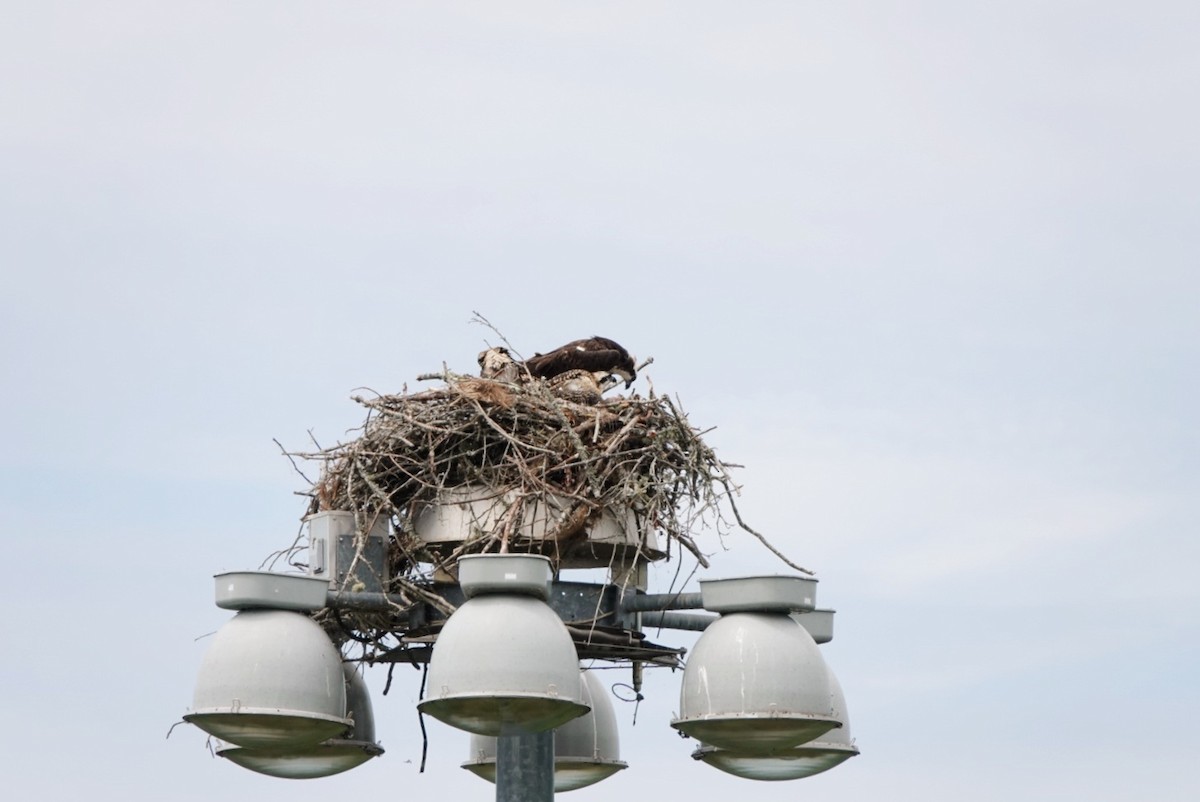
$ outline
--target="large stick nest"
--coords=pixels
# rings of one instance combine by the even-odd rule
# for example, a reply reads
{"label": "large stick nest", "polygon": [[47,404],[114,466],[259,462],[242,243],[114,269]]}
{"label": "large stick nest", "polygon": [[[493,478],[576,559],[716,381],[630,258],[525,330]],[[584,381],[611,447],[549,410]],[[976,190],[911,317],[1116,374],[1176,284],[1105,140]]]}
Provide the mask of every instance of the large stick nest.
{"label": "large stick nest", "polygon": [[[801,571],[743,522],[732,497],[738,491],[729,474],[730,464],[721,461],[671,398],[661,395],[616,397],[585,405],[555,394],[543,380],[509,383],[443,372],[444,387],[417,393],[353,398],[368,411],[357,438],[317,452],[294,455],[321,462],[321,478],[313,484],[310,511],[353,510],[364,532],[379,515],[391,517],[393,533],[389,556],[392,579],[408,587],[439,569],[451,569],[461,554],[501,551],[542,551],[556,563],[587,542],[587,530],[606,509],[631,510],[640,526],[662,534],[669,555],[673,545],[688,551],[703,567],[709,564],[694,535],[704,529],[720,537],[731,529],[723,510],[731,512],[738,526],[759,538],[781,559]],[[510,500],[506,514],[449,548],[432,546],[417,536],[414,525],[424,508],[445,502],[464,487],[492,488]],[[537,544],[517,537],[529,501],[552,501],[560,512]]]}

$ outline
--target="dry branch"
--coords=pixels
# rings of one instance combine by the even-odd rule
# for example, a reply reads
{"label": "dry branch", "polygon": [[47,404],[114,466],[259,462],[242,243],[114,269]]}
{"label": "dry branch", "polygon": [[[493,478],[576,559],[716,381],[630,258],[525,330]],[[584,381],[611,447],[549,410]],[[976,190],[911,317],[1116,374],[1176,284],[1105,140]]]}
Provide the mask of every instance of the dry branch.
{"label": "dry branch", "polygon": [[[533,549],[517,537],[527,500],[545,505],[550,499],[561,512],[537,546],[557,564],[606,508],[631,510],[640,525],[661,535],[670,554],[672,540],[707,568],[708,561],[693,533],[711,529],[721,536],[736,526],[755,536],[789,565],[802,571],[745,523],[731,498],[737,491],[724,464],[690,424],[678,403],[665,396],[607,398],[596,405],[580,404],[555,395],[542,380],[513,384],[444,372],[420,377],[442,379],[446,386],[414,393],[353,398],[367,410],[367,419],[352,439],[321,450],[288,455],[320,463],[321,479],[312,485],[310,511],[349,510],[365,520],[379,514],[390,517],[394,535],[388,551],[392,590],[415,600],[429,601],[423,589],[434,571],[451,571],[462,554]],[[435,547],[418,537],[415,522],[420,513],[468,487],[493,489],[509,506],[479,531],[464,532],[460,543]],[[732,524],[724,516],[725,506],[733,514]]]}

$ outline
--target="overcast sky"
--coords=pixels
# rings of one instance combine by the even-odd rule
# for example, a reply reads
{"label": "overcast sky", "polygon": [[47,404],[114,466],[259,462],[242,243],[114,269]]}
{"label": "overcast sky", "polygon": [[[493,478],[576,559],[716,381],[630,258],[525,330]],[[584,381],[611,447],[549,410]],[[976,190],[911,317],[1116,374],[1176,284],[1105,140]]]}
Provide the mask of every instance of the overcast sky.
{"label": "overcast sky", "polygon": [[[678,675],[654,674],[639,712],[618,703],[627,772],[568,798],[827,800],[1191,800],[1200,796],[1196,773],[1200,615],[1198,306],[1200,239],[1200,6],[1192,2],[629,2],[575,3],[47,2],[6,4],[0,31],[0,358],[3,370],[0,500],[6,521],[2,758],[5,793],[29,799],[491,799],[492,788],[461,769],[467,736],[431,722],[429,769],[418,774],[417,672],[398,673],[389,696],[374,695],[378,735],[388,753],[349,775],[307,782],[273,781],[209,756],[201,731],[181,725],[207,639],[230,615],[212,605],[214,572],[254,567],[297,535],[304,484],[278,449],[333,443],[362,421],[355,388],[395,393],[441,365],[468,372],[494,333],[469,321],[478,309],[526,354],[599,333],[654,361],[633,389],[674,393],[723,458],[740,464],[745,518],[821,579],[819,603],[838,609],[836,640],[822,649],[843,686],[861,755],[833,772],[796,783],[749,783],[697,763],[667,723],[678,706]],[[699,535],[717,576],[786,570],[753,540]],[[689,646],[695,635],[664,633],[659,639]]]}

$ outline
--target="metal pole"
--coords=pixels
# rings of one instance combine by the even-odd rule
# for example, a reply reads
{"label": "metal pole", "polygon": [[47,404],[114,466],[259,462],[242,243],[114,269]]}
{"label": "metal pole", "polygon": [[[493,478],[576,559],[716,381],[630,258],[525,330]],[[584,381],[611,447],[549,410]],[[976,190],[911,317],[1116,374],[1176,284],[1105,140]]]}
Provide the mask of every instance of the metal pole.
{"label": "metal pole", "polygon": [[642,612],[641,617],[641,628],[646,629],[660,628],[699,631],[703,631],[713,622],[717,620],[718,616],[712,615],[666,612]]}
{"label": "metal pole", "polygon": [[703,609],[702,593],[676,593],[674,594],[648,594],[628,595],[624,596],[621,602],[621,609],[627,612],[654,611],[693,609]]}
{"label": "metal pole", "polygon": [[497,751],[496,802],[552,802],[554,796],[554,730],[533,734],[501,736],[497,740]]}

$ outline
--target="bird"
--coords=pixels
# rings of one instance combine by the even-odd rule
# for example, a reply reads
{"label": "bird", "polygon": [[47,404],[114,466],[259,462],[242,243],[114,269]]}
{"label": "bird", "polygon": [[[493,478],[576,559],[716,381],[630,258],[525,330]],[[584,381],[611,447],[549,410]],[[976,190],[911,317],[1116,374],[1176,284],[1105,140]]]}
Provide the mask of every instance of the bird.
{"label": "bird", "polygon": [[503,382],[516,383],[521,377],[520,365],[512,357],[507,348],[501,347],[492,347],[480,353],[477,359],[481,369],[480,377]]}
{"label": "bird", "polygon": [[625,388],[629,387],[636,378],[635,360],[626,349],[611,339],[595,336],[588,339],[575,340],[544,354],[538,353],[521,363],[532,377],[550,379],[571,370],[582,370],[593,374],[602,388],[610,376],[618,376],[625,381]]}
{"label": "bird", "polygon": [[601,400],[604,386],[598,378],[596,373],[581,369],[574,369],[558,374],[546,380],[551,392],[568,400],[583,404],[598,404]]}

